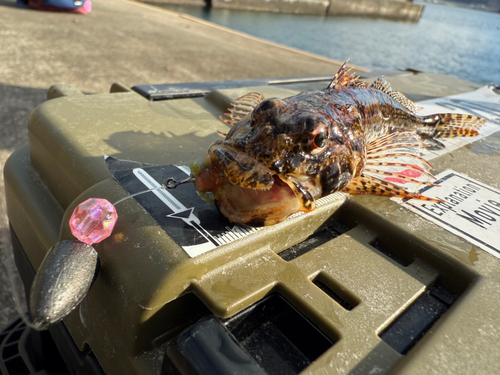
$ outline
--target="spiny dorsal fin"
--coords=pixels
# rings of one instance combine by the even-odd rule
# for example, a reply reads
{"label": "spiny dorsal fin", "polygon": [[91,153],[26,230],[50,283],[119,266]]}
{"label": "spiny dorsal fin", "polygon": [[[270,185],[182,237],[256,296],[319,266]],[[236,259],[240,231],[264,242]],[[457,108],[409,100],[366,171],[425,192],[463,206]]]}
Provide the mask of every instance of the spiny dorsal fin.
{"label": "spiny dorsal fin", "polygon": [[374,82],[370,86],[370,87],[378,90],[386,94],[395,100],[403,106],[407,110],[412,113],[416,113],[418,111],[422,109],[422,107],[414,103],[407,98],[401,93],[393,90],[389,82],[385,80],[385,76],[381,76]]}
{"label": "spiny dorsal fin", "polygon": [[392,91],[391,95],[390,93],[389,95],[398,102],[405,108],[412,113],[415,113],[423,109],[421,106],[411,101],[407,98],[401,93],[396,91]]}
{"label": "spiny dorsal fin", "polygon": [[327,89],[340,89],[344,87],[351,86],[361,87],[365,87],[365,85],[356,81],[360,78],[351,74],[347,74],[354,68],[347,69],[346,66],[349,60],[346,60],[340,68],[330,83],[327,87]]}
{"label": "spiny dorsal fin", "polygon": [[387,94],[388,94],[393,91],[391,86],[389,82],[385,80],[385,77],[383,76],[379,77],[369,86],[371,87]]}
{"label": "spiny dorsal fin", "polygon": [[251,92],[237,99],[233,102],[231,104],[232,107],[228,109],[229,113],[223,114],[228,118],[224,118],[223,116],[218,117],[225,123],[235,126],[239,122],[247,115],[253,111],[253,109],[265,99],[263,95],[255,92]]}

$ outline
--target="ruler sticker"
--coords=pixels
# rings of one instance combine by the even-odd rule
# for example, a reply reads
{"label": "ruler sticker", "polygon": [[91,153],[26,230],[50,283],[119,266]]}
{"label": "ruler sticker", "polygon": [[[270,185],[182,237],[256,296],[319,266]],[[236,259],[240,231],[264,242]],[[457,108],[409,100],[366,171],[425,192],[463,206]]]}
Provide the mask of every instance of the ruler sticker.
{"label": "ruler sticker", "polygon": [[[192,258],[223,245],[256,232],[259,228],[248,228],[232,224],[222,216],[216,207],[200,198],[197,193],[193,184],[186,184],[172,190],[160,189],[134,197],[157,222],[160,227]],[[120,185],[131,194],[160,187],[166,179],[172,177],[177,180],[184,180],[190,173],[190,169],[184,166],[164,165],[152,165],[106,157],[106,164]]]}

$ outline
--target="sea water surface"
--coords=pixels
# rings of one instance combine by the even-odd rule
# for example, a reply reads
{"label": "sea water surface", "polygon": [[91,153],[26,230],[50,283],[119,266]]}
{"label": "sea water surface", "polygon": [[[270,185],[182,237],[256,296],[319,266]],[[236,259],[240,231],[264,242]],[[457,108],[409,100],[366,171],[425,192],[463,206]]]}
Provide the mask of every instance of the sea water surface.
{"label": "sea water surface", "polygon": [[193,7],[163,6],[168,9],[187,14],[236,30],[258,37],[340,61],[344,61],[350,58],[350,63],[373,70],[412,69],[451,75],[470,81],[482,84],[493,83],[500,86],[500,14],[430,3],[420,3],[425,5],[423,15],[417,23],[355,17],[336,17],[332,16],[287,14]]}

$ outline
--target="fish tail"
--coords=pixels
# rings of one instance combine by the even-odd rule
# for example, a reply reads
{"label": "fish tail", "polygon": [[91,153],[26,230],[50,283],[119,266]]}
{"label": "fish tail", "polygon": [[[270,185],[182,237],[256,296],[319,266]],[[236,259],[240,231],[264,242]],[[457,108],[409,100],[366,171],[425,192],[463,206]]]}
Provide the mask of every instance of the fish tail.
{"label": "fish tail", "polygon": [[422,117],[421,123],[417,132],[419,135],[437,138],[468,137],[473,137],[479,135],[478,131],[486,121],[485,119],[471,115],[445,113],[443,114],[439,114]]}
{"label": "fish tail", "polygon": [[486,121],[485,119],[472,115],[454,114],[439,114],[440,122],[436,128],[434,137],[448,138],[455,137],[472,137],[479,135],[478,131]]}

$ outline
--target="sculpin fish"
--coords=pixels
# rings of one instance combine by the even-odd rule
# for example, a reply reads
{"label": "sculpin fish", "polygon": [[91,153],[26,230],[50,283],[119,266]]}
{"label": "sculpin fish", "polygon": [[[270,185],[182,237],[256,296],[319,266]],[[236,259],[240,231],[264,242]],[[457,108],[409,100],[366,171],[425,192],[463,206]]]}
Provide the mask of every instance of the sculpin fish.
{"label": "sculpin fish", "polygon": [[431,177],[430,165],[418,155],[418,148],[426,146],[421,138],[476,136],[481,125],[486,120],[471,115],[441,114],[418,116],[415,112],[420,108],[398,92],[392,90],[389,83],[382,77],[370,85],[349,72],[344,64],[325,90],[307,91],[284,99],[266,99],[259,93],[250,93],[236,100],[223,121],[233,126],[224,139],[213,143],[209,148],[202,165],[192,168],[197,190],[203,194],[210,193],[221,213],[231,221],[256,226],[277,224],[296,212],[309,212],[315,209],[315,200],[339,190],[353,194],[373,194],[429,200],[435,200],[405,189],[405,182],[433,185],[414,178],[415,174]]}

